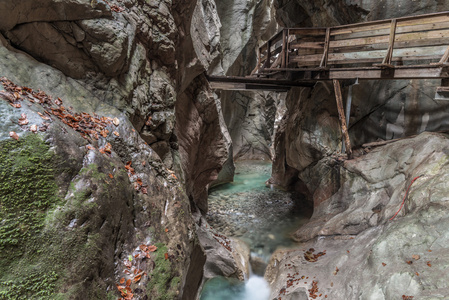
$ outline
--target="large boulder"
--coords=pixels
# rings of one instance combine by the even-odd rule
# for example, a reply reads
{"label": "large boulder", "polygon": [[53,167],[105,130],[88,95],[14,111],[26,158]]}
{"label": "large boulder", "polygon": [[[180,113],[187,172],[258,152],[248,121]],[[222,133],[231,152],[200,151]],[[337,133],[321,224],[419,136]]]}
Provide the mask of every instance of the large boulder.
{"label": "large boulder", "polygon": [[[449,291],[449,287],[445,279],[449,260],[447,253],[448,219],[448,189],[445,183],[449,174],[448,153],[448,135],[424,133],[415,138],[404,140],[376,149],[365,155],[340,165],[341,186],[337,193],[317,206],[310,222],[295,233],[295,238],[302,242],[297,250],[281,251],[274,253],[265,276],[272,286],[272,298],[292,299],[293,293],[319,294],[326,295],[331,299],[393,299],[403,295],[423,299],[445,299]],[[408,189],[408,194],[404,205],[395,218],[395,214],[399,209]],[[314,284],[318,289],[312,293]]]}

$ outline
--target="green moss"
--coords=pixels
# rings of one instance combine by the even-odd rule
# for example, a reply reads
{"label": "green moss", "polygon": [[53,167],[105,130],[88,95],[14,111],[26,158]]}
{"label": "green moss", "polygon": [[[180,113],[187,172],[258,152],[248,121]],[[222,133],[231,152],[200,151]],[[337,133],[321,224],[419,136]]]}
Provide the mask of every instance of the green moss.
{"label": "green moss", "polygon": [[52,295],[58,276],[54,271],[42,270],[34,266],[31,259],[28,266],[18,273],[15,269],[23,256],[37,257],[45,250],[35,246],[43,243],[39,236],[44,226],[48,210],[54,208],[60,201],[57,195],[58,188],[55,179],[55,159],[54,154],[40,136],[32,134],[22,138],[18,141],[12,140],[0,142],[0,220],[0,270],[0,299],[29,299],[31,295],[37,298]]}
{"label": "green moss", "polygon": [[156,245],[158,248],[156,252],[155,251],[156,256],[154,261],[155,263],[155,268],[152,273],[151,278],[149,282],[147,287],[148,291],[148,295],[151,296],[151,299],[160,300],[171,300],[176,298],[177,290],[180,281],[179,277],[174,276],[170,260],[165,260],[165,253],[167,253],[167,246],[161,243],[157,243]]}
{"label": "green moss", "polygon": [[0,146],[0,217],[3,221],[0,226],[0,259],[15,257],[22,255],[24,250],[24,243],[39,232],[43,226],[47,210],[55,205],[59,200],[57,196],[57,186],[55,182],[54,173],[53,153],[49,150],[49,146],[44,143],[38,135],[31,135],[17,141],[13,140],[2,142]]}

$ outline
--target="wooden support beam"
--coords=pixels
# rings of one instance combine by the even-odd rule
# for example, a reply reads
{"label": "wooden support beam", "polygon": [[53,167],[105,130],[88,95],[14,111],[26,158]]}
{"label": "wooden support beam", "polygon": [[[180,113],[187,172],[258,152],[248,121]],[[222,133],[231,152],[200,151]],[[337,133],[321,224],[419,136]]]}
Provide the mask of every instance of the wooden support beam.
{"label": "wooden support beam", "polygon": [[267,47],[268,51],[267,50],[266,60],[264,66],[264,68],[270,68],[271,66],[271,46],[272,41],[270,39],[267,43]]}
{"label": "wooden support beam", "polygon": [[443,65],[444,64],[448,63],[449,59],[449,45],[443,56],[439,62],[439,64]]}
{"label": "wooden support beam", "polygon": [[391,22],[391,25],[389,39],[389,44],[388,48],[387,53],[381,65],[384,66],[391,66],[392,59],[394,47],[395,37],[397,24],[397,20],[395,19],[394,18]]}
{"label": "wooden support beam", "polygon": [[331,29],[327,27],[326,32],[324,47],[324,51],[319,67],[322,68],[326,68],[327,66],[328,57],[330,40],[330,33]]}
{"label": "wooden support beam", "polygon": [[347,157],[350,159],[352,158],[352,149],[349,137],[348,130],[346,123],[346,119],[344,110],[340,84],[339,80],[333,80],[334,89],[339,117],[341,129],[345,145]]}
{"label": "wooden support beam", "polygon": [[281,54],[282,58],[281,67],[284,68],[286,67],[287,63],[287,55],[288,47],[287,43],[288,37],[288,29],[283,29],[282,47],[282,51]]}

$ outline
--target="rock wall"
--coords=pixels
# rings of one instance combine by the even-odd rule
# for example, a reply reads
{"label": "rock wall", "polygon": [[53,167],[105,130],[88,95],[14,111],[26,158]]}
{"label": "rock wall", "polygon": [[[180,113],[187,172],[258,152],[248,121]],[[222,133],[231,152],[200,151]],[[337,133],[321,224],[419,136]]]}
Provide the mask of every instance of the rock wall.
{"label": "rock wall", "polygon": [[[356,150],[356,159],[346,161],[341,155],[341,136],[333,88],[330,83],[318,83],[312,88],[294,88],[287,95],[287,112],[280,124],[275,141],[275,155],[271,183],[286,187],[293,186],[306,192],[314,206],[314,213],[310,222],[294,234],[302,250],[280,251],[273,256],[265,276],[272,286],[272,298],[293,299],[309,299],[320,294],[331,299],[390,299],[409,296],[421,299],[444,299],[448,293],[448,286],[441,281],[441,269],[433,270],[434,253],[445,253],[445,247],[438,243],[446,236],[445,230],[431,233],[427,228],[444,225],[446,212],[444,187],[434,179],[446,177],[447,136],[424,131],[447,131],[447,104],[434,99],[435,88],[441,82],[433,80],[383,81],[362,82],[354,86],[349,129],[350,139]],[[288,26],[327,26],[448,10],[449,2],[355,1],[334,1],[330,3],[299,1],[276,1],[278,23]],[[374,150],[360,147],[364,143],[418,135],[416,138],[403,140]],[[414,184],[405,206],[393,222],[389,220],[399,208],[406,190],[413,180],[421,175]],[[441,256],[441,264],[447,266],[447,257]],[[348,87],[343,87],[343,98],[347,97]]]}
{"label": "rock wall", "polygon": [[[221,67],[209,70],[214,74],[223,74],[237,76],[245,76],[250,74],[256,63],[256,49],[261,43],[269,38],[279,30],[275,20],[272,0],[257,1],[220,1],[217,5],[217,10],[222,24],[221,31]],[[276,103],[280,101],[279,95],[274,93],[258,92],[247,91],[243,92],[221,91],[219,95],[222,104],[224,119],[233,143],[233,160],[253,159],[260,160],[271,160],[272,154],[270,149],[272,141],[273,125],[276,108]]]}
{"label": "rock wall", "polygon": [[[212,95],[202,73],[217,63],[219,24],[213,1],[101,1],[70,0],[66,1],[40,0],[40,1],[0,2],[0,77],[6,77],[0,93],[0,113],[3,120],[0,133],[2,168],[0,186],[2,190],[1,206],[12,207],[2,211],[2,246],[0,295],[7,298],[20,297],[24,298],[61,297],[65,299],[98,299],[116,298],[127,289],[138,299],[193,299],[202,279],[202,267],[207,260],[197,238],[192,210],[208,208],[205,198],[208,184],[213,181],[227,156],[226,140],[221,130],[219,116],[220,105]],[[22,225],[14,223],[17,213],[16,205],[26,212]],[[10,193],[19,187],[32,193],[26,203],[19,193]],[[45,157],[44,165],[36,156]],[[7,79],[17,84],[16,89]],[[199,119],[188,119],[192,114]]]}
{"label": "rock wall", "polygon": [[[414,138],[403,140],[376,149],[361,157],[343,162],[336,162],[335,168],[339,173],[340,188],[336,193],[315,207],[314,214],[310,222],[295,233],[295,238],[302,243],[294,250],[280,250],[273,255],[265,275],[272,287],[271,299],[310,299],[319,294],[330,299],[399,299],[405,296],[417,299],[445,299],[449,293],[447,281],[447,268],[449,264],[446,241],[448,234],[448,203],[446,179],[449,175],[448,164],[448,135],[433,133],[424,133]],[[404,206],[395,217],[400,208],[407,189],[409,193]]]}

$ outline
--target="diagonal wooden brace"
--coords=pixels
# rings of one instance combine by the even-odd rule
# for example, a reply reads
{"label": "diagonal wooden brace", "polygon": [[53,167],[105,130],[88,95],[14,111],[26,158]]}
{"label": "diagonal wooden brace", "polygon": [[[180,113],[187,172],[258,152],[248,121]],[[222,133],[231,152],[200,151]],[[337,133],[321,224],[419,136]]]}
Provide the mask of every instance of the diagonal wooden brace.
{"label": "diagonal wooden brace", "polygon": [[394,18],[391,22],[390,32],[389,41],[389,46],[387,52],[387,53],[382,63],[382,65],[391,65],[392,58],[393,54],[395,38],[397,24],[397,20],[395,19]]}
{"label": "diagonal wooden brace", "polygon": [[443,65],[443,64],[447,64],[449,60],[449,45],[443,56],[439,62],[438,64]]}
{"label": "diagonal wooden brace", "polygon": [[333,82],[336,99],[337,106],[342,133],[345,145],[346,152],[348,159],[352,159],[352,149],[349,137],[348,130],[346,123],[346,119],[344,110],[343,105],[340,82],[339,81],[334,79]]}

